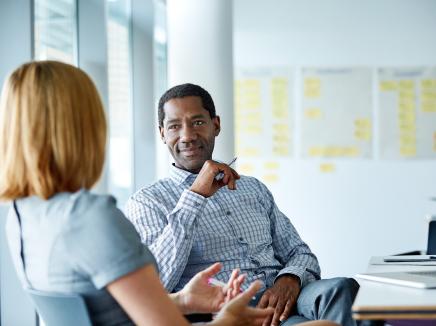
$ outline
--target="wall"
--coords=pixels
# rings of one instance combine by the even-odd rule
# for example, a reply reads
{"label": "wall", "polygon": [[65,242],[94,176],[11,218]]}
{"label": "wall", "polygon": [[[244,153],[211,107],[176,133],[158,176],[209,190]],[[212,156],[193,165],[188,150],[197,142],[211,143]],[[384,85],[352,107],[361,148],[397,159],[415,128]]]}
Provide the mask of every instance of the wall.
{"label": "wall", "polygon": [[[328,160],[336,165],[336,172],[328,174],[319,173],[320,161],[297,158],[281,160],[281,180],[270,187],[281,210],[288,215],[303,237],[319,257],[324,277],[340,275],[352,275],[365,270],[369,257],[425,248],[427,233],[426,214],[436,212],[436,202],[430,202],[428,198],[436,194],[436,162],[431,160],[385,161],[378,158],[349,160],[342,159]],[[436,65],[436,1],[380,0],[355,1],[337,0],[322,1],[308,0],[277,0],[273,1],[235,0],[234,5],[234,58],[236,67],[277,66],[287,65],[296,67],[309,66],[417,66]],[[296,152],[299,152],[299,129],[297,112],[297,124],[295,130]],[[296,89],[296,104],[300,100]],[[300,77],[297,68],[296,81]]]}

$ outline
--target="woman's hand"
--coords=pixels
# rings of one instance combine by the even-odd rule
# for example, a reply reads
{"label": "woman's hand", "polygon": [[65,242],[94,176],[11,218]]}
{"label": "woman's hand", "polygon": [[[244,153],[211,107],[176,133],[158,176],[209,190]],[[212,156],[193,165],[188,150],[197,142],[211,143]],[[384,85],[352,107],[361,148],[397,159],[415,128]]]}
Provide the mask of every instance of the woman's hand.
{"label": "woman's hand", "polygon": [[241,292],[240,288],[245,279],[245,275],[239,275],[239,270],[234,270],[232,273],[226,286],[222,287],[218,286],[213,286],[209,284],[209,279],[211,278],[220,271],[222,267],[220,263],[216,263],[195,275],[185,286],[182,290],[175,294],[170,295],[184,314],[197,313],[211,313],[219,311],[223,304],[229,301]]}
{"label": "woman's hand", "polygon": [[236,326],[247,326],[249,325],[260,326],[268,316],[275,312],[273,308],[255,308],[247,306],[252,297],[259,291],[262,286],[262,282],[256,281],[244,292],[239,294],[234,298],[223,306],[222,310],[219,312],[214,321],[211,322],[210,325],[221,326],[225,326],[229,325]]}

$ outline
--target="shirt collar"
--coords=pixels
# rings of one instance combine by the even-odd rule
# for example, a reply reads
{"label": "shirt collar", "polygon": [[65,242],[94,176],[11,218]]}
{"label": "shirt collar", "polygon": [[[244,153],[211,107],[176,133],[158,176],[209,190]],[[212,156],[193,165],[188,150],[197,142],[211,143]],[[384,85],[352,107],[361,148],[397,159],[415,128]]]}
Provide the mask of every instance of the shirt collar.
{"label": "shirt collar", "polygon": [[177,167],[173,163],[170,168],[169,174],[171,179],[172,179],[177,183],[180,185],[186,181],[191,182],[195,179],[198,174],[195,174]]}

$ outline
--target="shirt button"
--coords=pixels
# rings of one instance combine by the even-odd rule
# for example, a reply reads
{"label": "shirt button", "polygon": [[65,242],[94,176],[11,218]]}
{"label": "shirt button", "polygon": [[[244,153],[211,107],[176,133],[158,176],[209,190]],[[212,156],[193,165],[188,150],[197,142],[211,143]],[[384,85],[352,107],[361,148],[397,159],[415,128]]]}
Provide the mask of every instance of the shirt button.
{"label": "shirt button", "polygon": [[226,215],[230,216],[228,215],[231,215],[231,213],[232,212],[228,211],[227,210]]}
{"label": "shirt button", "polygon": [[243,241],[245,240],[241,237],[239,237],[238,240],[242,242]]}

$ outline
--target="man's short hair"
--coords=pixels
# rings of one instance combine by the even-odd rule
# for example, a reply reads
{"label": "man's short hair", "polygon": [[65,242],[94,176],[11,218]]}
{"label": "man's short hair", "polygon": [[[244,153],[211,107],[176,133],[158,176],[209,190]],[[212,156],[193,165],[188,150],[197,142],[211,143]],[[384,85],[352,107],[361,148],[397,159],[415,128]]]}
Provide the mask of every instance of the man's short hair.
{"label": "man's short hair", "polygon": [[175,86],[166,91],[161,97],[159,101],[158,108],[158,122],[160,127],[163,127],[163,122],[165,115],[164,111],[164,107],[165,103],[175,98],[182,98],[190,96],[196,96],[201,98],[203,108],[208,111],[211,118],[215,118],[216,116],[215,106],[212,98],[210,94],[206,90],[199,86],[194,84],[187,83]]}

